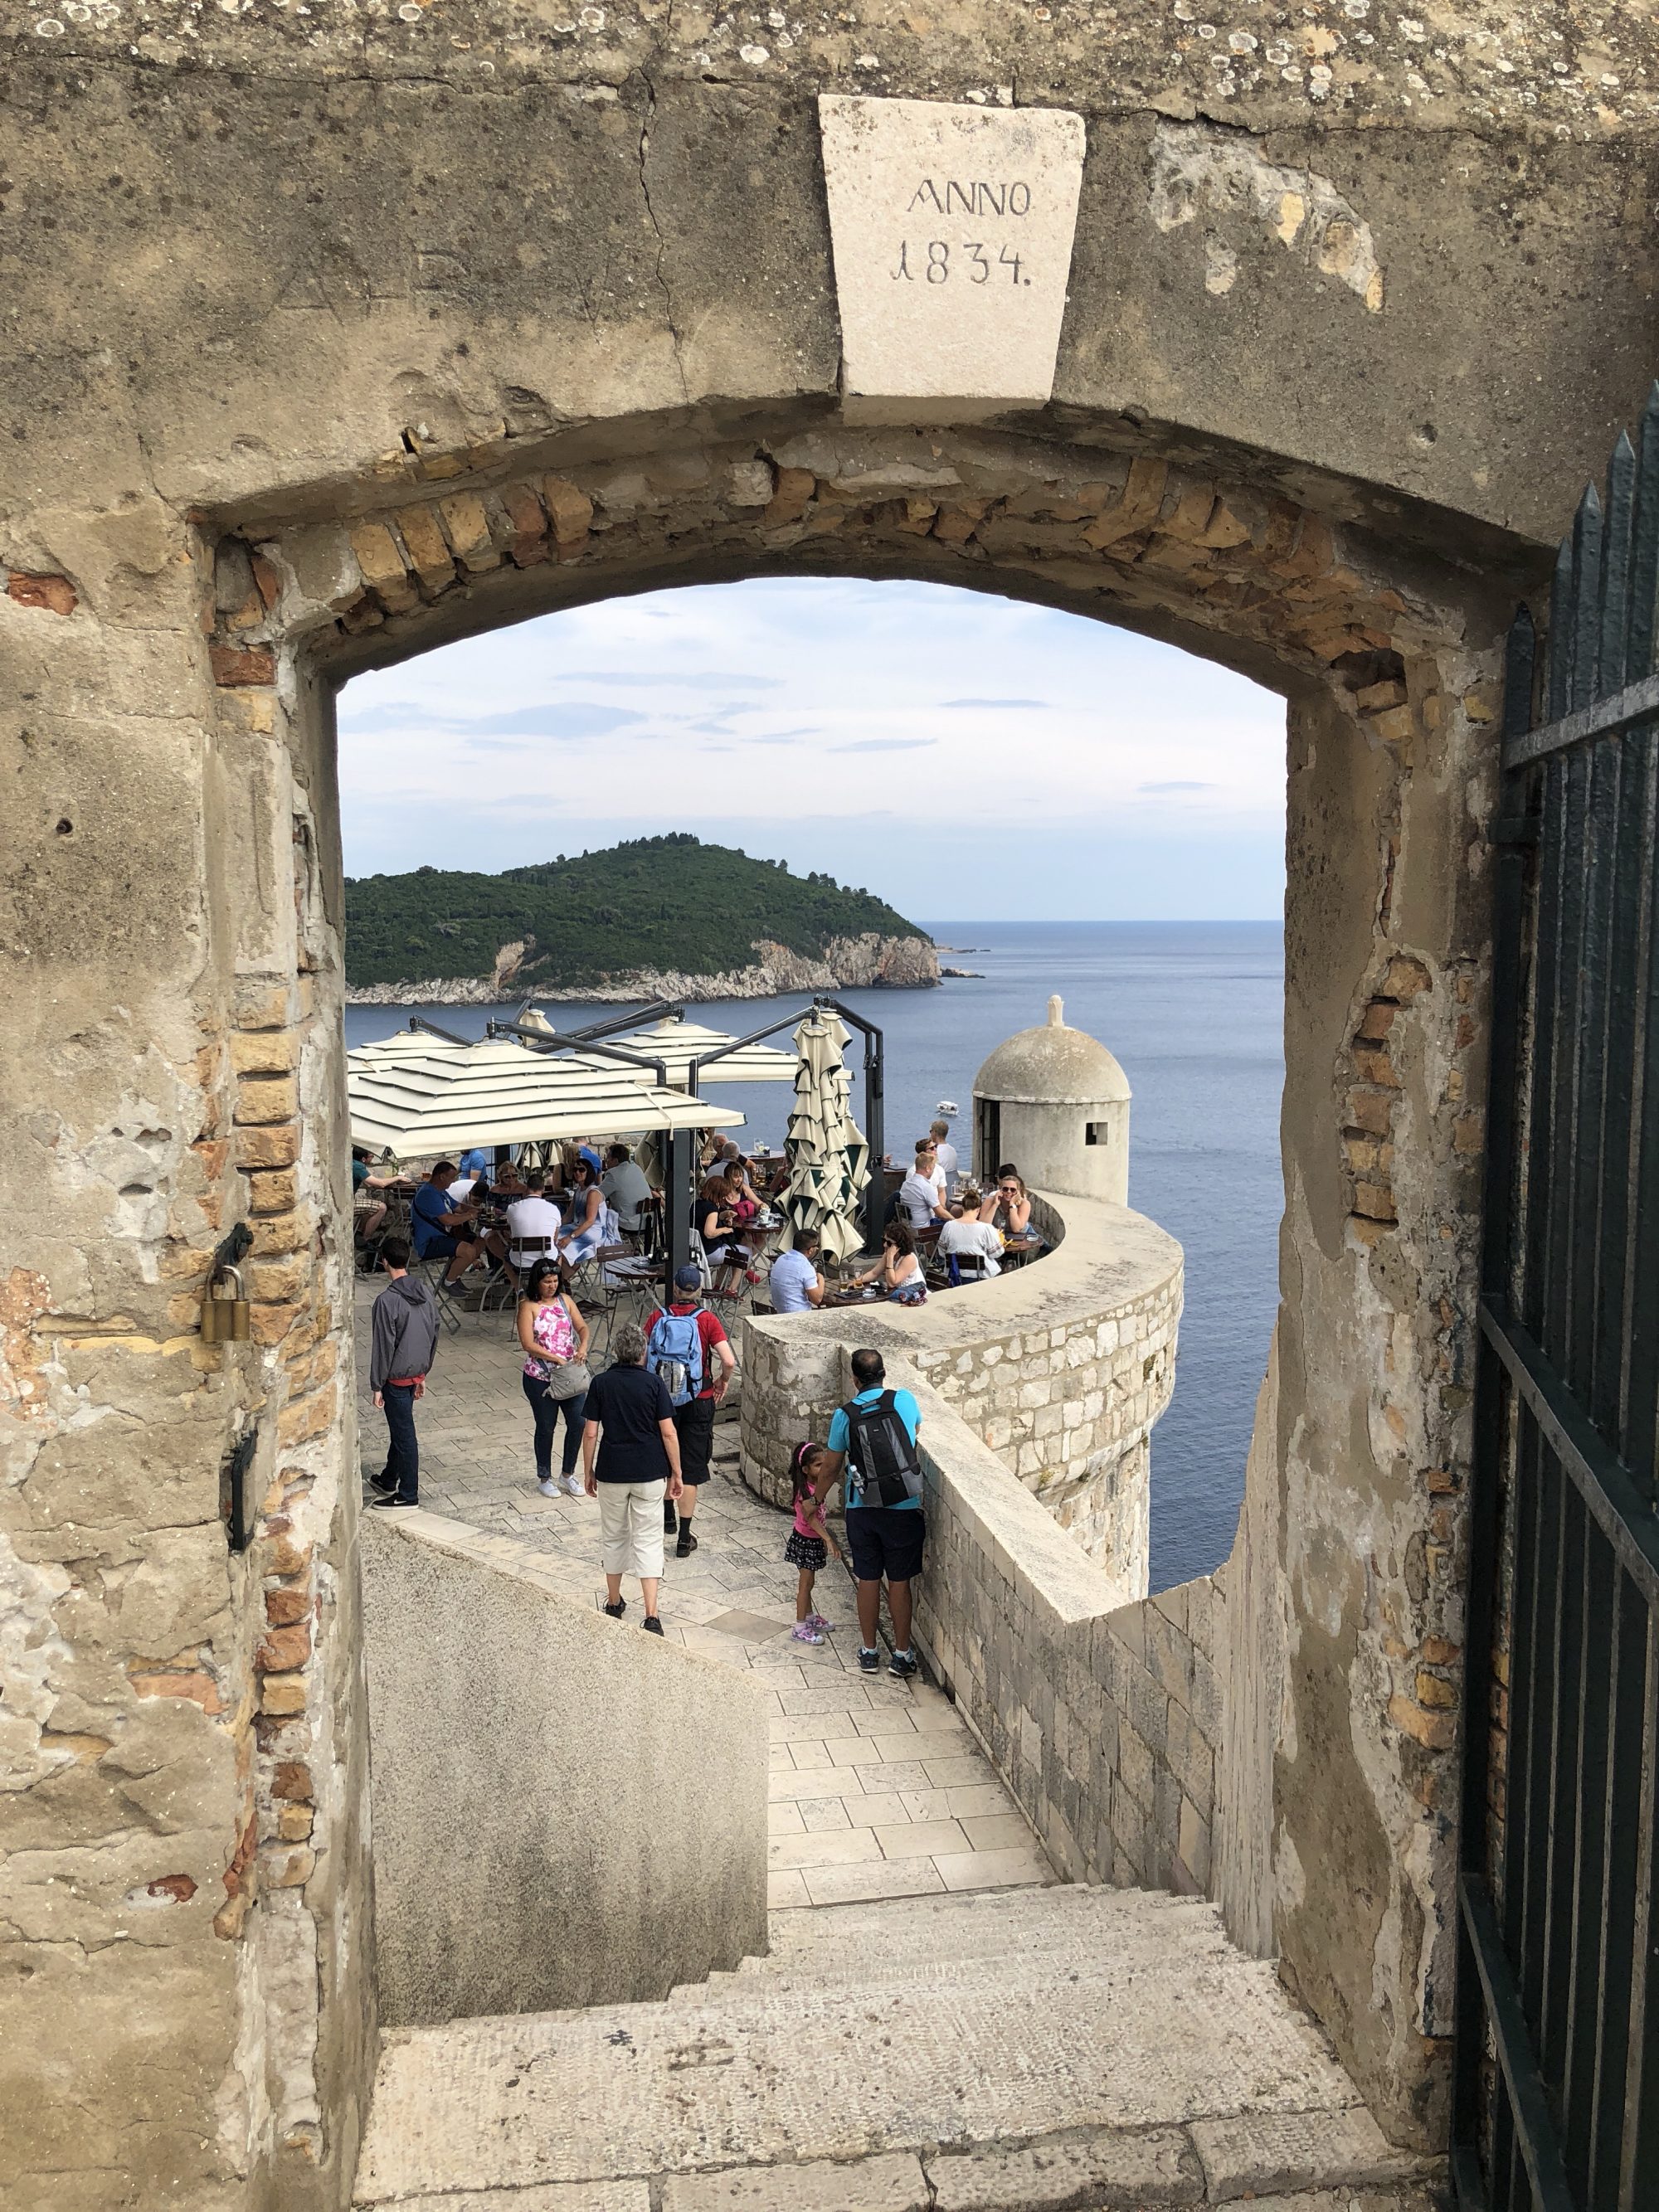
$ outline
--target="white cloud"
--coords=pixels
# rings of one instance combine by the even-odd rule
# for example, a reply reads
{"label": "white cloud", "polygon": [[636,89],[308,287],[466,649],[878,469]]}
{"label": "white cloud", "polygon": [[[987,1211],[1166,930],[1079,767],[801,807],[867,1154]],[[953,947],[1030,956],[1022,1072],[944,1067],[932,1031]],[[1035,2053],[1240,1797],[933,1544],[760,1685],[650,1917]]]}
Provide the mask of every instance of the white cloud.
{"label": "white cloud", "polygon": [[347,871],[359,874],[437,861],[494,869],[676,828],[868,884],[908,912],[1066,917],[1274,915],[1283,894],[1284,710],[1280,700],[1228,671],[1106,624],[982,593],[931,585],[848,580],[768,579],[606,601],[465,641],[354,682],[341,699],[340,766]]}

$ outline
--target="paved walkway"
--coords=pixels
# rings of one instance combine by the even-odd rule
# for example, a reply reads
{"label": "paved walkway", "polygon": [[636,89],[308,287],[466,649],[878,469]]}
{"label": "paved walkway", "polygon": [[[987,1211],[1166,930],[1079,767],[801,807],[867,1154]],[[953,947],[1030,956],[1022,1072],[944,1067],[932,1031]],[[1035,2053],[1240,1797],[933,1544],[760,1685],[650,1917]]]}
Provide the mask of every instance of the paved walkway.
{"label": "paved walkway", "polygon": [[[835,1624],[821,1648],[793,1641],[795,1571],[782,1557],[790,1521],[746,1490],[737,1474],[737,1422],[728,1416],[717,1424],[714,1478],[703,1489],[695,1522],[700,1548],[686,1561],[667,1556],[659,1605],[667,1637],[765,1678],[771,1715],[770,1904],[787,1908],[1046,1883],[1054,1877],[1034,1834],[950,1703],[929,1685],[860,1674],[852,1583],[833,1560],[817,1584],[817,1606]],[[422,1506],[522,1543],[558,1572],[573,1598],[599,1605],[604,1596],[595,1504],[585,1498],[546,1499],[535,1489],[530,1418],[519,1379],[521,1359],[509,1316],[466,1316],[459,1335],[443,1334],[428,1393],[419,1408]],[[368,1314],[378,1285],[360,1279],[357,1293],[359,1403],[365,1470],[379,1470],[386,1431],[366,1388]]]}

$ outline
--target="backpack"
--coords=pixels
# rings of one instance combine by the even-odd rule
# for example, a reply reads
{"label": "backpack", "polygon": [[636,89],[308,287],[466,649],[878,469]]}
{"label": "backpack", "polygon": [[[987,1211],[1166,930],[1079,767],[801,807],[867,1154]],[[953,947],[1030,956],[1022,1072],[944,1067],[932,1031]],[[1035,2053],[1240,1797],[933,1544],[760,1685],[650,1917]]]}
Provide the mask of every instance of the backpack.
{"label": "backpack", "polygon": [[703,1352],[699,1325],[700,1310],[681,1316],[664,1310],[650,1333],[646,1364],[648,1371],[659,1376],[666,1388],[672,1405],[678,1408],[691,1401],[701,1392],[703,1378]]}
{"label": "backpack", "polygon": [[872,1491],[881,1507],[896,1507],[922,1497],[921,1468],[915,1443],[896,1409],[895,1393],[885,1389],[873,1404],[848,1403],[842,1409],[848,1426],[848,1458],[859,1473],[860,1502],[869,1502]]}

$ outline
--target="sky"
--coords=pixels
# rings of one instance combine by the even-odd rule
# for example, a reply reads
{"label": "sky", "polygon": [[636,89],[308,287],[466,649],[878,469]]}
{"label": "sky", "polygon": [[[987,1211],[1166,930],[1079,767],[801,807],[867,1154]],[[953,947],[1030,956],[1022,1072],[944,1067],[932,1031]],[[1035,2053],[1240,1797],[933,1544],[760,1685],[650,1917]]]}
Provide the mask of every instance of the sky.
{"label": "sky", "polygon": [[679,588],[558,613],[450,646],[350,683],[340,699],[340,774],[346,873],[361,876],[429,864],[493,871],[678,830],[876,892],[914,920],[947,914],[992,920],[1276,919],[1283,908],[1285,710],[1278,696],[1217,665],[1098,622],[955,586],[805,577]]}

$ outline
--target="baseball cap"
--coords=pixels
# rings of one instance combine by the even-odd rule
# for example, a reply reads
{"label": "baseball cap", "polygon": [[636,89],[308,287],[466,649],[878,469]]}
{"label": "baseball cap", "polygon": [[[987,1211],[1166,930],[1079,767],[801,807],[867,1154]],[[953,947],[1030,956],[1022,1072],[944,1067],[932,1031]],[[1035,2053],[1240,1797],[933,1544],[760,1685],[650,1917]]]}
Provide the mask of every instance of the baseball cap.
{"label": "baseball cap", "polygon": [[675,1286],[680,1290],[695,1291],[702,1287],[702,1274],[696,1265],[688,1263],[677,1271],[674,1279]]}

